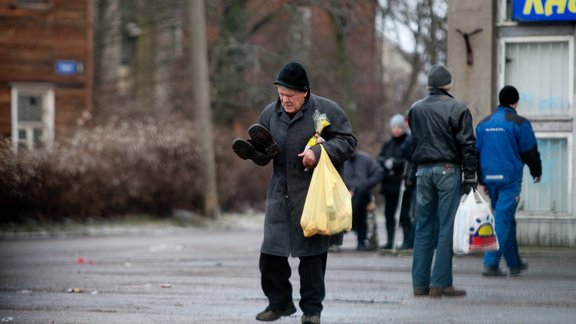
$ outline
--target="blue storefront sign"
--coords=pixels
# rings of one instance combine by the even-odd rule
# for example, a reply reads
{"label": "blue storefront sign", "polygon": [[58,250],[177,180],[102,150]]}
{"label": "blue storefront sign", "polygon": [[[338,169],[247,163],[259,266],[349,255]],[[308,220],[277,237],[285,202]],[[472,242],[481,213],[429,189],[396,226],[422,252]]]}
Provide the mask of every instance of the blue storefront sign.
{"label": "blue storefront sign", "polygon": [[55,64],[55,70],[56,74],[61,75],[75,75],[81,73],[83,70],[83,64],[72,60],[58,60]]}
{"label": "blue storefront sign", "polygon": [[576,0],[513,0],[513,20],[522,21],[576,21]]}

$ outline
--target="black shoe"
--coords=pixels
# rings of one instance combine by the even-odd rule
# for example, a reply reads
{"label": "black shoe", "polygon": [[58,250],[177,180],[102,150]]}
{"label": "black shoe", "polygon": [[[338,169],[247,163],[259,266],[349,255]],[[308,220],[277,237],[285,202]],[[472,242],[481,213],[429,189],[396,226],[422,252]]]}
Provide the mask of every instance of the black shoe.
{"label": "black shoe", "polygon": [[520,261],[520,264],[518,268],[511,268],[510,271],[510,275],[513,276],[517,276],[521,274],[519,273],[526,271],[528,268],[528,263],[527,263]]}
{"label": "black shoe", "polygon": [[303,314],[301,318],[301,323],[304,324],[320,324],[320,313],[316,313],[314,314]]}
{"label": "black shoe", "polygon": [[370,251],[373,249],[371,249],[367,246],[363,244],[359,245],[358,245],[356,249],[358,251]]}
{"label": "black shoe", "polygon": [[254,161],[258,165],[263,166],[267,165],[270,161],[270,157],[260,152],[256,151],[253,145],[249,142],[242,139],[238,138],[234,140],[232,147],[235,153],[241,158],[245,160],[250,159]]}
{"label": "black shoe", "polygon": [[295,313],[296,309],[293,303],[290,303],[285,309],[281,310],[279,310],[271,309],[271,306],[268,306],[265,310],[261,312],[256,315],[256,319],[260,321],[274,321],[278,319],[283,316],[289,316]]}
{"label": "black shoe", "polygon": [[488,277],[502,277],[507,276],[506,272],[505,272],[501,270],[497,267],[485,267],[485,269],[482,275]]}
{"label": "black shoe", "polygon": [[266,154],[271,158],[273,158],[277,155],[280,150],[279,146],[275,143],[271,134],[266,128],[258,124],[254,124],[248,129],[248,133],[250,137],[250,141],[256,150]]}
{"label": "black shoe", "polygon": [[392,249],[392,245],[391,243],[387,243],[387,244],[380,246],[380,248],[378,249],[383,250],[388,250]]}
{"label": "black shoe", "polygon": [[400,249],[407,250],[413,249],[413,245],[406,242],[407,243],[403,243],[401,247],[400,248]]}
{"label": "black shoe", "polygon": [[342,252],[341,246],[339,245],[337,245],[333,244],[335,245],[330,245],[328,251],[332,253],[337,253]]}

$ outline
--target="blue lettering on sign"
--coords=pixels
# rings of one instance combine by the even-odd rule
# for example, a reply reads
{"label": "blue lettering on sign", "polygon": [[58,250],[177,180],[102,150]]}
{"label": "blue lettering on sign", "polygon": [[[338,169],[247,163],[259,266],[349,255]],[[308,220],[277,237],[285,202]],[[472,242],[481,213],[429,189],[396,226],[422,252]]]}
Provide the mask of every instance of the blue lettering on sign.
{"label": "blue lettering on sign", "polygon": [[513,20],[524,21],[576,21],[576,0],[513,0]]}
{"label": "blue lettering on sign", "polygon": [[55,66],[55,70],[56,74],[61,75],[75,75],[82,72],[83,68],[82,64],[72,60],[57,60]]}

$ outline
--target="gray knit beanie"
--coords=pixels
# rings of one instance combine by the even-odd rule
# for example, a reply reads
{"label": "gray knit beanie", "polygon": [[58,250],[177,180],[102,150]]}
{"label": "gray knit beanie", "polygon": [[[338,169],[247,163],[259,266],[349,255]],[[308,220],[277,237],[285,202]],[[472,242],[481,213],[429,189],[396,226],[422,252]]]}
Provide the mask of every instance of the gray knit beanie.
{"label": "gray knit beanie", "polygon": [[406,118],[402,115],[400,114],[396,114],[390,119],[389,126],[390,128],[397,127],[399,127],[403,129],[404,130],[406,130],[405,119]]}
{"label": "gray knit beanie", "polygon": [[452,82],[452,76],[449,70],[443,65],[439,64],[440,65],[434,65],[430,70],[428,76],[428,87],[443,88],[451,86]]}

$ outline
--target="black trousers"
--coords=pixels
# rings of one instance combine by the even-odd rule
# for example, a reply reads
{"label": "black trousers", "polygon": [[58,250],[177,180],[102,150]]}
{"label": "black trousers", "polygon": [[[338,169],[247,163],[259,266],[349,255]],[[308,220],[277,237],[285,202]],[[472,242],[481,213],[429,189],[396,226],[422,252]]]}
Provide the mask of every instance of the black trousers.
{"label": "black trousers", "polygon": [[[291,268],[287,257],[278,256],[261,253],[259,263],[262,290],[267,297],[269,302],[269,308],[275,310],[284,310],[292,301],[292,286],[289,280],[291,273]],[[326,268],[327,257],[327,253],[318,255],[301,257],[298,268],[300,279],[300,301],[299,305],[304,314],[309,314],[320,313],[323,309],[322,303],[325,297],[325,287],[324,280]]]}
{"label": "black trousers", "polygon": [[[398,205],[399,197],[399,193],[384,194],[385,202],[385,207],[384,214],[387,228],[388,226],[394,228],[396,222],[395,217],[395,213]],[[401,226],[411,225],[412,221],[410,217],[410,209],[412,204],[413,192],[413,188],[407,188],[404,192],[399,222]]]}
{"label": "black trousers", "polygon": [[356,232],[357,236],[358,245],[364,245],[367,235],[367,206],[370,201],[370,197],[371,193],[368,191],[358,191],[353,194],[352,199],[352,207],[353,213],[352,229]]}

